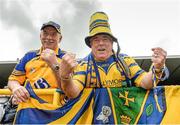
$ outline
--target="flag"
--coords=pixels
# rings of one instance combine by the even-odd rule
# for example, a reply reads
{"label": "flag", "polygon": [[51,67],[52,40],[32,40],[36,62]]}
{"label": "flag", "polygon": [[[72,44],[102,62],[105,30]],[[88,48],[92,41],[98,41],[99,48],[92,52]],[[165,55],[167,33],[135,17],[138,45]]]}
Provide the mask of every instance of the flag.
{"label": "flag", "polygon": [[[118,88],[85,88],[81,94],[77,98],[68,100],[66,102],[64,105],[57,105],[52,103],[48,103],[37,95],[33,90],[30,85],[26,87],[30,94],[30,99],[25,104],[24,102],[19,104],[14,123],[17,124],[162,124],[180,124],[180,118],[179,120],[180,112],[180,107],[179,109],[180,101],[180,86],[159,86],[151,90],[147,90],[140,88],[136,87]],[[154,93],[156,93],[158,99],[155,99]]]}

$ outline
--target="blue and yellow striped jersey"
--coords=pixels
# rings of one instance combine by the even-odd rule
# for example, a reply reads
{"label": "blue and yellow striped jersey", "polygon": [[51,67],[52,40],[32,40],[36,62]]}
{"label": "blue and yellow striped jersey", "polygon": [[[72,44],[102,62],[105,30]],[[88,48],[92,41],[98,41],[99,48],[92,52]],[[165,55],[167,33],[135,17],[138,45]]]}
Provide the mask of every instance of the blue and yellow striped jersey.
{"label": "blue and yellow striped jersey", "polygon": [[[57,88],[57,81],[54,74],[53,70],[49,67],[47,63],[40,58],[40,56],[42,49],[40,49],[38,50],[32,51],[25,54],[25,55],[16,66],[13,71],[9,78],[9,80],[14,80],[18,81],[21,85],[24,85],[24,83],[28,82],[26,81],[30,82],[31,86],[34,88]],[[60,62],[62,57],[65,53],[65,52],[58,48],[57,47],[56,51],[55,51],[58,58],[59,63]]]}
{"label": "blue and yellow striped jersey", "polygon": [[[73,81],[81,90],[85,87],[89,88],[98,87],[118,87],[127,86],[127,76],[126,76],[124,71],[120,68],[118,68],[117,63],[115,59],[115,56],[112,55],[108,60],[101,62],[96,62],[98,61],[93,62],[92,59],[89,59],[92,57],[92,53],[85,58],[81,60],[80,60],[79,64],[74,73]],[[120,56],[124,61],[128,68],[130,72],[130,79],[129,77],[130,82],[135,84],[135,86],[140,86],[141,81],[143,77],[146,73],[144,70],[142,70],[132,57],[128,57],[130,56],[124,54],[120,54]]]}

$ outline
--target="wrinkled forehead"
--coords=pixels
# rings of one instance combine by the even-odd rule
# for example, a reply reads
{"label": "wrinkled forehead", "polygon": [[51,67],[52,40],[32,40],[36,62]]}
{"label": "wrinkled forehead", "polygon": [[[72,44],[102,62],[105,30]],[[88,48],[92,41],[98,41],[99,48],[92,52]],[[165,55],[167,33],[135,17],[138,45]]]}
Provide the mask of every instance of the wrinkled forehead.
{"label": "wrinkled forehead", "polygon": [[99,34],[98,34],[92,37],[91,37],[90,41],[91,41],[95,39],[110,39],[108,40],[112,41],[112,39],[110,35],[103,33]]}

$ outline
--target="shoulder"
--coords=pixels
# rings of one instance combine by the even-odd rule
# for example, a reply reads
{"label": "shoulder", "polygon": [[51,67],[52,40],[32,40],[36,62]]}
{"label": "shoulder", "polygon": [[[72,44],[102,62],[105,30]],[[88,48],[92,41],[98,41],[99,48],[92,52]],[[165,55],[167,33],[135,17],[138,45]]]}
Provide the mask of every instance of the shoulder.
{"label": "shoulder", "polygon": [[120,56],[119,57],[123,59],[126,63],[126,64],[130,65],[131,63],[135,63],[135,62],[134,58],[126,54],[122,53],[118,55]]}
{"label": "shoulder", "polygon": [[[28,51],[20,60],[17,64],[16,67],[16,69],[20,69],[25,67],[26,64],[31,60],[36,57],[39,51],[40,50],[30,50],[32,51]],[[22,69],[24,70],[26,69]]]}
{"label": "shoulder", "polygon": [[77,59],[78,64],[75,71],[77,72],[78,71],[86,71],[88,66],[88,58],[86,56],[85,58]]}
{"label": "shoulder", "polygon": [[88,64],[88,56],[85,57],[77,60],[79,65],[82,65],[80,66]]}
{"label": "shoulder", "polygon": [[38,54],[40,50],[32,50],[30,51],[29,51],[26,53],[25,54],[21,60],[24,62],[25,61],[26,62],[36,57]]}
{"label": "shoulder", "polygon": [[129,58],[130,56],[126,54],[122,53],[121,54],[120,52],[119,57],[124,58]]}
{"label": "shoulder", "polygon": [[37,56],[40,51],[39,49],[37,50],[31,50],[26,53],[24,57],[27,57],[32,58]]}
{"label": "shoulder", "polygon": [[58,53],[58,57],[62,59],[62,58],[67,52],[63,50],[62,51],[59,47]]}

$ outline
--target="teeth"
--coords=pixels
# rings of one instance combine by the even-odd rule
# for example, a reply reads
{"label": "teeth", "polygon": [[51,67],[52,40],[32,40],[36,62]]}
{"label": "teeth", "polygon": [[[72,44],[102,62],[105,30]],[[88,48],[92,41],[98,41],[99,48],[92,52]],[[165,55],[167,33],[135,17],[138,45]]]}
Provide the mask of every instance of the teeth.
{"label": "teeth", "polygon": [[105,51],[105,49],[98,49],[98,51]]}
{"label": "teeth", "polygon": [[47,43],[54,43],[51,41],[44,41]]}

